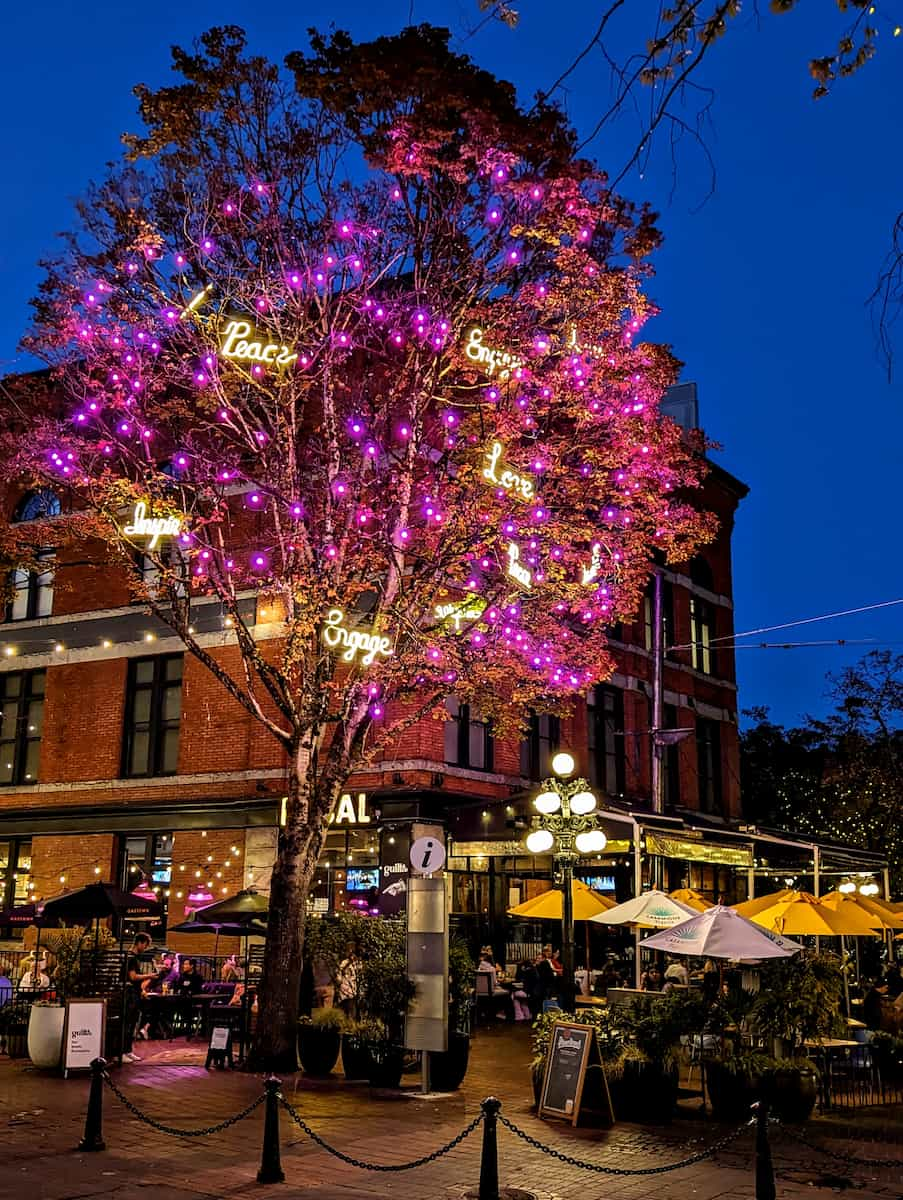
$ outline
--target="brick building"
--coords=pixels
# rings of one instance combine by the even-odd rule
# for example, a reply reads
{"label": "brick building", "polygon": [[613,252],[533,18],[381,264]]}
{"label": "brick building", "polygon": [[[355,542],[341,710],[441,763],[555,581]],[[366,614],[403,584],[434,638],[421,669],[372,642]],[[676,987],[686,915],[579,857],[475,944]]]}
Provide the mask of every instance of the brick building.
{"label": "brick building", "polygon": [[[200,664],[136,603],[99,545],[48,551],[46,570],[16,574],[0,641],[0,909],[101,877],[151,889],[166,903],[169,926],[197,907],[245,884],[266,889],[279,823],[284,772],[281,750]],[[448,720],[426,719],[404,732],[390,752],[352,780],[328,839],[313,907],[319,911],[372,903],[379,864],[391,860],[397,832],[410,817],[443,818],[452,838],[453,911],[482,929],[498,923],[508,903],[549,885],[550,859],[526,857],[521,847],[530,809],[531,782],[546,774],[550,752],[559,744],[570,749],[602,798],[610,846],[583,873],[624,896],[657,854],[673,887],[685,882],[713,894],[734,891],[734,868],[747,863],[730,830],[740,811],[734,652],[717,644],[733,633],[731,542],[734,513],[747,488],[715,465],[704,487],[703,502],[720,520],[718,539],[691,563],[664,570],[665,726],[680,731],[665,756],[665,818],[650,814],[652,610],[649,598],[634,622],[612,631],[619,670],[562,718],[536,717],[524,743],[496,740],[478,715],[448,698]],[[225,661],[237,655],[217,604],[200,601],[194,610],[197,638]],[[59,499],[48,491],[9,498],[13,520],[29,520],[59,512]],[[697,425],[694,385],[683,385],[668,399],[673,413],[687,425]],[[256,596],[245,601],[258,640],[277,637],[278,627]],[[178,949],[180,935],[164,935]]]}

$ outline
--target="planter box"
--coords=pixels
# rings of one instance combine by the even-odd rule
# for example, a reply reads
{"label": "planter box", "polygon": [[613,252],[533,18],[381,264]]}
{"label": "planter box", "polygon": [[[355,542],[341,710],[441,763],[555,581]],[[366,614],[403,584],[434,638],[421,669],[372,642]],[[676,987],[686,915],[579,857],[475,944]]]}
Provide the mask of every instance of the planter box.
{"label": "planter box", "polygon": [[36,1067],[48,1069],[59,1067],[62,1054],[62,1044],[66,1009],[62,1006],[42,1006],[36,1004],[32,1006],[29,1020],[27,1040],[29,1056]]}

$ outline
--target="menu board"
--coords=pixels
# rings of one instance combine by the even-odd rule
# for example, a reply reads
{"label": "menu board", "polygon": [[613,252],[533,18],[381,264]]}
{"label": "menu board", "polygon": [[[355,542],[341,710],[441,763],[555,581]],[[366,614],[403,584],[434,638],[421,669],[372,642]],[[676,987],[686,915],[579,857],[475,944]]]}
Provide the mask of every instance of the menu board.
{"label": "menu board", "polygon": [[68,1000],[66,1007],[63,1066],[64,1073],[74,1070],[89,1070],[92,1060],[102,1057],[106,1011],[106,1002],[101,999],[86,999]]}
{"label": "menu board", "polygon": [[539,1107],[539,1116],[561,1117],[576,1125],[582,1113],[595,1115],[609,1125],[614,1123],[614,1115],[593,1026],[567,1022],[556,1022],[552,1028]]}

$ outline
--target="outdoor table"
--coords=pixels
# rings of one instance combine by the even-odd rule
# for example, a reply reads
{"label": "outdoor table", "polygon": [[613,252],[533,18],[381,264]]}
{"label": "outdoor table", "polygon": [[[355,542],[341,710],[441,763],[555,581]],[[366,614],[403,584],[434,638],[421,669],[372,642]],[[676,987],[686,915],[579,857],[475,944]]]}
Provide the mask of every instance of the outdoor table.
{"label": "outdoor table", "polygon": [[[203,1010],[219,997],[214,993],[193,993],[186,996],[175,992],[165,993],[148,991],[143,994],[141,1002],[151,1001],[147,1006],[151,1012],[151,1025],[156,1024],[166,1032],[171,1041],[173,1036],[172,1031],[173,1019],[178,1011],[199,1008]],[[191,1037],[190,1028],[186,1034],[189,1041]]]}
{"label": "outdoor table", "polygon": [[601,998],[590,996],[577,996],[575,1000],[575,1008],[600,1008],[607,1007],[607,1001]]}

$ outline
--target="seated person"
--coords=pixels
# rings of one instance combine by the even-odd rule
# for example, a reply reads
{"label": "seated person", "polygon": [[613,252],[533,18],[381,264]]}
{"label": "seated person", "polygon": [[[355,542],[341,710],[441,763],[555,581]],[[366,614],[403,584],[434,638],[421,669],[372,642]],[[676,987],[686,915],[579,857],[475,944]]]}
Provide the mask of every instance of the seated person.
{"label": "seated person", "polygon": [[490,994],[493,1006],[496,1011],[500,1008],[504,1010],[505,1016],[510,1019],[514,1019],[514,1009],[511,995],[509,991],[499,986],[495,964],[490,961],[490,957],[481,953],[477,971],[482,974],[488,974],[490,978]]}
{"label": "seated person", "polygon": [[674,960],[669,963],[664,973],[665,990],[670,990],[668,985],[672,985],[688,987],[690,982],[688,969],[685,963],[679,960]]}
{"label": "seated person", "polygon": [[19,981],[19,990],[32,992],[37,991],[43,991],[49,988],[50,983],[48,974],[46,973],[47,961],[43,956],[36,967],[34,956],[30,955],[23,964],[24,970]]}
{"label": "seated person", "polygon": [[225,983],[236,983],[242,980],[244,976],[244,972],[242,966],[238,963],[234,954],[228,957],[223,964],[221,972],[221,980]]}
{"label": "seated person", "polygon": [[181,964],[181,971],[173,986],[173,992],[181,999],[178,1008],[178,1014],[182,1023],[190,1032],[192,1027],[193,1009],[193,998],[203,992],[204,979],[195,968],[194,960],[190,958],[184,958]]}

